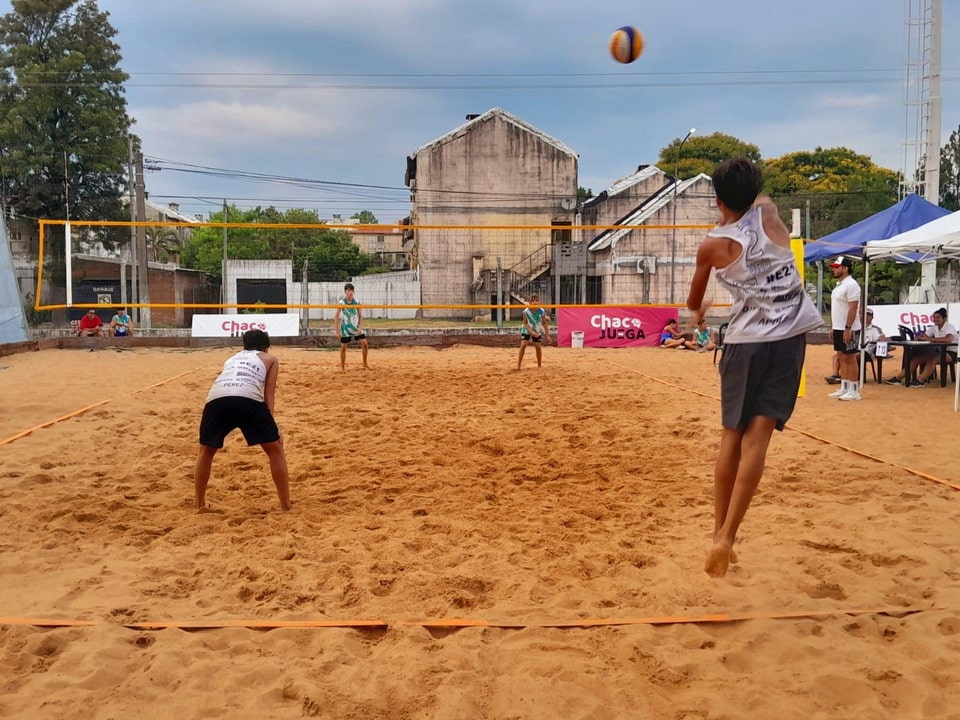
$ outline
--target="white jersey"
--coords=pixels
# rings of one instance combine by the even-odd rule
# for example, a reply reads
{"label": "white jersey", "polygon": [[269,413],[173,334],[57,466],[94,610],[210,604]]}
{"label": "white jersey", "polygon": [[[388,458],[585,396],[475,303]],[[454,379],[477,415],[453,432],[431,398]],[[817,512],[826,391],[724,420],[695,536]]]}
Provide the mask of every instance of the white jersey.
{"label": "white jersey", "polygon": [[755,207],[743,215],[737,222],[710,230],[707,236],[731,238],[741,246],[741,255],[726,267],[717,270],[716,277],[721,284],[728,289],[733,298],[732,312],[724,338],[724,343],[741,344],[782,340],[801,335],[822,325],[822,320],[813,303],[804,292],[792,250],[773,242],[766,234],[763,228],[761,207]]}
{"label": "white jersey", "polygon": [[206,402],[223,397],[243,397],[264,403],[264,387],[267,373],[265,365],[259,356],[259,351],[253,350],[244,350],[227,359],[221,372],[215,380],[207,397]]}
{"label": "white jersey", "polygon": [[947,322],[945,322],[943,326],[938,328],[936,324],[928,325],[925,330],[925,335],[929,338],[946,338],[952,336],[952,344],[948,347],[955,348],[958,339],[957,336],[957,331],[953,325]]}
{"label": "white jersey", "polygon": [[[861,298],[861,290],[859,284],[848,274],[834,288],[831,293],[831,321],[833,330],[845,330],[850,307],[854,303],[859,303]],[[860,312],[858,311],[855,316],[851,329],[855,331],[861,329]]]}

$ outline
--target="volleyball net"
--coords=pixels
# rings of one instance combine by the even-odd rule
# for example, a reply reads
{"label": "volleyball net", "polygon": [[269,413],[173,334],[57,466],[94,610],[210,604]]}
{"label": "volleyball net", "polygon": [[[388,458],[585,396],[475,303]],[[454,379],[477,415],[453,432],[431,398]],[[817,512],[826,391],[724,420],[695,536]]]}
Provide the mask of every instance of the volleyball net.
{"label": "volleyball net", "polygon": [[671,306],[683,304],[693,271],[697,248],[710,224],[653,225],[450,225],[85,221],[40,220],[35,310],[82,309],[100,306],[178,310],[165,324],[187,324],[194,312],[298,312],[309,321],[332,318],[348,281],[354,284],[357,297],[368,318],[401,318],[498,319],[516,317],[534,294],[544,307]]}

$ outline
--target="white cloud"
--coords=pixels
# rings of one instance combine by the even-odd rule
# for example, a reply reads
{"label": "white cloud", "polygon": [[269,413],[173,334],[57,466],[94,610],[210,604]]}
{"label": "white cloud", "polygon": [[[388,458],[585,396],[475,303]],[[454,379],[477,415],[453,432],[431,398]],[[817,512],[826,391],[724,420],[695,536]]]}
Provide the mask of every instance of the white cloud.
{"label": "white cloud", "polygon": [[889,98],[886,96],[878,94],[865,94],[861,95],[823,95],[816,102],[824,108],[839,108],[846,109],[867,110],[877,108],[888,104]]}

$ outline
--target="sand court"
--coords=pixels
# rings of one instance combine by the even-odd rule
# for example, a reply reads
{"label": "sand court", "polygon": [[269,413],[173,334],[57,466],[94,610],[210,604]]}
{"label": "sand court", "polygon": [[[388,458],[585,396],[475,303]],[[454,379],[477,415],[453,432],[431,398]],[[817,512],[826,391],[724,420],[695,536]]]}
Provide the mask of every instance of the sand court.
{"label": "sand court", "polygon": [[0,444],[0,668],[0,717],[96,717],[149,717],[514,718],[960,717],[960,477],[951,389],[868,385],[861,403],[840,403],[826,397],[831,348],[809,347],[807,392],[785,432],[774,435],[765,476],[741,531],[737,564],[723,581],[711,580],[702,568],[712,526],[712,467],[719,439],[719,377],[707,354],[667,350],[544,350],[543,369],[527,354],[522,372],[513,372],[517,349],[372,349],[367,373],[352,350],[341,374],[338,352],[281,346],[277,412],[290,464],[292,512],[281,513],[264,454],[233,433],[215,460],[206,498],[216,513],[194,513],[192,475],[200,410],[211,382],[234,348],[45,351],[0,358],[1,412]]}

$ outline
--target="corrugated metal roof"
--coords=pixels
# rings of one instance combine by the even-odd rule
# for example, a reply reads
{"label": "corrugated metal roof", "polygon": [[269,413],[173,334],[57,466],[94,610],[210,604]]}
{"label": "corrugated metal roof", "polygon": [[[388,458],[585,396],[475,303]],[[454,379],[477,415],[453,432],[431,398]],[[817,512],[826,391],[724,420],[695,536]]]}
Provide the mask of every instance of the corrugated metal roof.
{"label": "corrugated metal roof", "polygon": [[176,222],[193,223],[201,222],[195,217],[186,215],[168,206],[159,204],[146,199],[145,204],[159,213]]}
{"label": "corrugated metal roof", "polygon": [[416,149],[409,157],[414,158],[423,151],[434,146],[448,142],[464,134],[473,126],[495,117],[499,117],[508,122],[519,127],[528,132],[539,137],[549,144],[574,157],[580,157],[577,153],[563,143],[499,107],[495,107],[466,122],[460,126],[440,137]]}
{"label": "corrugated metal roof", "polygon": [[620,179],[604,191],[608,197],[612,197],[637,184],[640,182],[656,175],[667,175],[655,165],[648,165],[638,169],[638,171],[627,177]]}
{"label": "corrugated metal roof", "polygon": [[647,220],[673,201],[675,196],[680,196],[689,188],[702,179],[711,180],[710,176],[702,173],[690,178],[667,186],[649,198],[637,208],[615,224],[620,225],[631,226],[613,230],[606,230],[595,238],[588,246],[588,251],[595,251],[602,250],[615,245],[623,237],[635,229],[635,226],[644,224]]}

